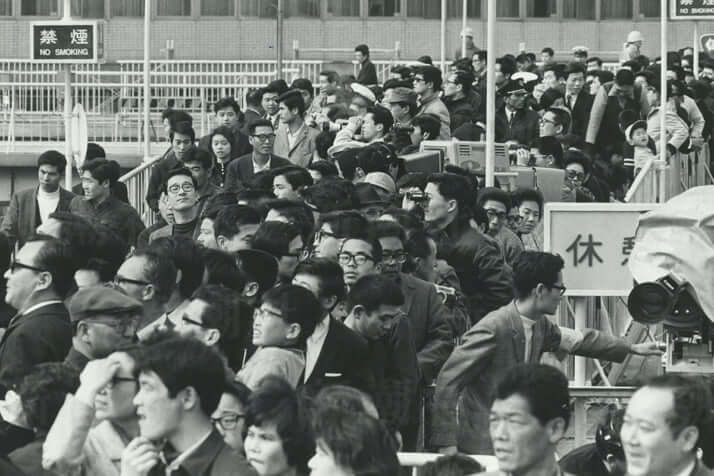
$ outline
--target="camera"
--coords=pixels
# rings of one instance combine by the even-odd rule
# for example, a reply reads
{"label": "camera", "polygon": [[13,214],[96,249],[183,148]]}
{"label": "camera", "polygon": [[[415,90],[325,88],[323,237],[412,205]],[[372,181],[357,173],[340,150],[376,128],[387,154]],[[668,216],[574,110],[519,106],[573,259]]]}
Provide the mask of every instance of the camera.
{"label": "camera", "polygon": [[634,320],[645,325],[662,324],[665,335],[666,352],[664,365],[667,372],[704,373],[714,373],[714,256],[714,214],[711,207],[714,199],[714,185],[691,189],[675,197],[660,207],[641,216],[633,249],[628,260],[628,264],[636,283],[628,297],[627,306]]}
{"label": "camera", "polygon": [[406,198],[414,202],[423,202],[428,200],[428,198],[424,192],[422,191],[410,191],[406,193]]}

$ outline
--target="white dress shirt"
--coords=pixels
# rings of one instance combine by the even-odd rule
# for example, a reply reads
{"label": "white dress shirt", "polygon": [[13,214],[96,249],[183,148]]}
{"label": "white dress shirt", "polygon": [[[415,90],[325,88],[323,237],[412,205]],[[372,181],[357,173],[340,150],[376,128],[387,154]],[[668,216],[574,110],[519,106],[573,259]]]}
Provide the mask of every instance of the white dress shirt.
{"label": "white dress shirt", "polygon": [[306,360],[304,376],[304,380],[306,383],[308,379],[313,371],[322,349],[329,329],[330,321],[329,313],[322,321],[317,324],[314,331],[311,336],[307,338]]}

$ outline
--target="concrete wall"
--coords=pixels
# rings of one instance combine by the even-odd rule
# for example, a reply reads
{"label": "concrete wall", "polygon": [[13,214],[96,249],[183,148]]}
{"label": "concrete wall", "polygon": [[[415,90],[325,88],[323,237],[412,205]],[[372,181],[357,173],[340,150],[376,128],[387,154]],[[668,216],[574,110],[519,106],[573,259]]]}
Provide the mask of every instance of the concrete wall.
{"label": "concrete wall", "polygon": [[[297,39],[304,48],[346,48],[364,42],[375,48],[392,48],[395,41],[400,41],[404,59],[413,59],[426,53],[438,59],[440,50],[440,21],[414,18],[403,19],[320,19],[293,18],[285,20],[285,58],[291,58],[292,39]],[[152,57],[160,58],[167,39],[174,39],[176,59],[252,60],[274,58],[275,21],[266,19],[228,19],[175,20],[155,19],[152,23]],[[619,51],[628,32],[634,29],[641,30],[646,40],[643,52],[651,57],[658,56],[659,24],[657,20],[636,22],[626,20],[590,21],[556,21],[545,19],[502,20],[497,23],[497,54],[516,51],[520,42],[526,42],[528,51],[539,51],[544,46],[550,46],[556,50],[568,50],[576,45],[583,45],[597,51]],[[111,60],[143,58],[143,23],[141,19],[127,18],[114,18],[106,22],[105,37],[106,59]],[[29,19],[0,19],[0,58],[29,58]],[[692,43],[692,22],[670,22],[669,49],[676,49]],[[462,24],[457,20],[450,20],[447,25],[447,56],[451,57],[460,45],[459,32]],[[485,21],[473,21],[469,23],[475,32],[477,46],[485,46]],[[301,59],[353,59],[334,56],[313,55],[304,55]]]}

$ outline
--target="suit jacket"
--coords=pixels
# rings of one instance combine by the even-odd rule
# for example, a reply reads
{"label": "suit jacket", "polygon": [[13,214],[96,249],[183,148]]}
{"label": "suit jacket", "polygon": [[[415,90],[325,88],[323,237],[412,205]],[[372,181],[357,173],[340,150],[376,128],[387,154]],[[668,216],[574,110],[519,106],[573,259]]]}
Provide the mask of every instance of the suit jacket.
{"label": "suit jacket", "polygon": [[376,69],[373,63],[367,58],[362,64],[357,77],[356,80],[359,83],[367,86],[372,85],[376,85],[379,83],[376,72]]}
{"label": "suit jacket", "polygon": [[410,322],[422,378],[424,383],[428,384],[434,381],[439,371],[453,349],[453,337],[449,321],[453,316],[445,306],[437,293],[434,285],[407,274],[402,273],[400,277],[400,286],[406,300],[402,308]]}
{"label": "suit jacket", "polygon": [[321,350],[311,374],[305,382],[303,373],[298,384],[299,387],[305,387],[309,394],[317,394],[321,388],[336,384],[352,386],[361,390],[371,395],[374,390],[374,377],[368,363],[368,344],[366,340],[336,319],[330,318],[329,327]]}
{"label": "suit jacket", "polygon": [[[433,422],[432,445],[439,447],[457,445],[461,451],[470,454],[492,454],[493,450],[488,430],[488,418],[496,385],[505,372],[517,364],[525,362],[525,333],[523,323],[514,301],[485,316],[464,335],[462,344],[457,347],[444,365],[438,377],[434,399],[436,406]],[[583,337],[570,351],[574,354],[621,362],[628,355],[629,347],[624,341],[591,329],[582,330]],[[543,353],[561,350],[561,329],[543,316],[534,325],[528,361],[537,363]]]}
{"label": "suit jacket", "polygon": [[276,136],[274,146],[274,153],[279,156],[286,157],[291,163],[302,167],[306,167],[311,163],[315,147],[315,138],[319,135],[319,131],[304,124],[299,132],[298,138],[291,149],[288,142],[288,128],[286,124],[281,124],[276,131]]}
{"label": "suit jacket", "polygon": [[[252,153],[245,155],[230,162],[226,169],[226,174],[224,184],[224,190],[231,191],[240,190],[248,182],[253,178],[255,174],[253,168]],[[291,165],[291,161],[273,154],[271,157],[270,169],[278,168],[282,166]]]}
{"label": "suit jacket", "polygon": [[63,361],[71,348],[72,331],[68,312],[63,303],[55,303],[38,309],[16,319],[9,325],[0,342],[0,381],[16,373],[42,362]]}
{"label": "suit jacket", "polygon": [[528,109],[518,110],[510,124],[504,106],[497,110],[495,118],[495,127],[496,141],[500,143],[510,141],[515,141],[519,144],[530,145],[533,140],[539,137],[539,116],[535,111]]}
{"label": "suit jacket", "polygon": [[584,142],[590,118],[594,97],[587,92],[584,88],[578,95],[574,107],[566,102],[567,105],[571,113],[571,132],[576,135]]}
{"label": "suit jacket", "polygon": [[[39,224],[36,219],[38,215],[37,198],[38,187],[33,188],[18,192],[13,195],[0,227],[0,232],[4,233],[8,238],[12,247],[16,242],[20,248],[33,233]],[[58,205],[56,211],[69,211],[71,201],[76,195],[60,187],[60,196]]]}
{"label": "suit jacket", "polygon": [[[118,199],[125,203],[129,204],[128,195],[128,190],[126,184],[118,181],[110,186],[110,191],[113,196]],[[72,188],[72,192],[76,195],[83,196],[84,194],[83,188],[81,183],[79,183]]]}

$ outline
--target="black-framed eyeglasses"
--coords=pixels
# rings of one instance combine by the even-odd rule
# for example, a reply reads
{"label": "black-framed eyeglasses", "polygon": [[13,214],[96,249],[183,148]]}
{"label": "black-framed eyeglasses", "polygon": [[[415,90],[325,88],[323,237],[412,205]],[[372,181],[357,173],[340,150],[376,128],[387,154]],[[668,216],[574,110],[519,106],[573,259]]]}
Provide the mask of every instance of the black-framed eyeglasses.
{"label": "black-framed eyeglasses", "polygon": [[9,269],[11,273],[13,273],[18,269],[25,269],[37,272],[46,272],[47,270],[29,265],[15,261],[13,260],[10,264]]}
{"label": "black-framed eyeglasses", "polygon": [[331,237],[333,238],[337,238],[337,235],[334,233],[323,229],[319,229],[315,232],[313,242],[317,243],[321,242],[323,238]]}
{"label": "black-framed eyeglasses", "polygon": [[567,287],[565,286],[554,284],[549,287],[552,289],[557,289],[559,290],[559,294],[562,296],[564,295],[567,289]]}
{"label": "black-framed eyeglasses", "polygon": [[382,261],[387,263],[394,262],[401,264],[405,263],[407,259],[407,253],[403,252],[399,252],[393,253],[383,252],[382,257]]}
{"label": "black-framed eyeglasses", "polygon": [[577,179],[581,181],[585,180],[585,174],[581,172],[574,170],[566,170],[566,174],[569,179]]}
{"label": "black-framed eyeglasses", "polygon": [[135,285],[144,286],[152,284],[153,283],[147,282],[149,281],[138,280],[128,278],[118,275],[117,274],[114,278],[114,284],[121,286],[122,283],[134,284]]}
{"label": "black-framed eyeglasses", "polygon": [[203,328],[207,328],[207,326],[203,323],[199,321],[192,319],[189,317],[185,315],[183,315],[181,319],[183,323],[195,325]]}
{"label": "black-framed eyeglasses", "polygon": [[185,192],[191,192],[195,190],[195,185],[194,187],[193,183],[186,182],[182,184],[176,184],[172,185],[167,188],[168,192],[175,194],[179,193],[182,189]]}
{"label": "black-framed eyeglasses", "polygon": [[212,422],[214,426],[222,428],[224,430],[231,430],[235,429],[237,425],[239,420],[245,418],[246,414],[234,413],[224,413],[221,417],[217,418],[211,418],[211,422]]}
{"label": "black-framed eyeglasses", "polygon": [[122,335],[126,334],[128,330],[129,331],[135,332],[138,326],[138,319],[134,318],[126,317],[126,318],[114,320],[105,320],[101,318],[91,318],[87,319],[86,318],[87,322],[105,325],[112,328],[118,333]]}
{"label": "black-framed eyeglasses", "polygon": [[354,254],[347,252],[340,252],[338,255],[338,261],[340,265],[347,265],[353,261],[356,265],[362,265],[369,261],[375,262],[375,258],[365,253],[358,253]]}
{"label": "black-framed eyeglasses", "polygon": [[488,208],[486,209],[485,210],[487,215],[489,219],[496,218],[500,220],[505,220],[507,215],[506,212],[496,210],[494,209]]}
{"label": "black-framed eyeglasses", "polygon": [[123,382],[129,382],[138,383],[137,379],[132,377],[128,377],[114,376],[112,378],[107,386],[110,389],[115,387],[119,384]]}
{"label": "black-framed eyeglasses", "polygon": [[253,137],[253,138],[262,142],[266,142],[274,139],[275,138],[275,134],[256,134],[251,136]]}

